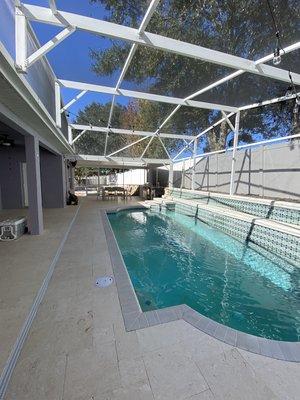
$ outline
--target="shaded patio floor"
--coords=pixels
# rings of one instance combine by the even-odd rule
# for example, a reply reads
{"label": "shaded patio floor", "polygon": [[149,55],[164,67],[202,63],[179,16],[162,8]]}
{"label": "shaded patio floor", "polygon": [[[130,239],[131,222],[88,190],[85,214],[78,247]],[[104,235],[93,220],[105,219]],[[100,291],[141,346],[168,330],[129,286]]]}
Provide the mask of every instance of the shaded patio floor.
{"label": "shaded patio floor", "polygon": [[[300,365],[259,356],[235,348],[210,337],[181,320],[131,332],[125,332],[116,286],[101,289],[95,286],[97,276],[112,275],[112,269],[99,209],[116,203],[97,201],[95,196],[89,196],[81,200],[81,207],[64,246],[44,299],[40,307],[22,351],[8,388],[5,399],[29,400],[117,400],[150,400],[177,399],[205,400],[218,399],[285,400],[298,399],[300,388]],[[1,259],[1,313],[9,315],[10,331],[1,323],[1,363],[2,367],[28,310],[59,244],[75,212],[76,206],[60,210],[50,210],[45,215],[46,232],[40,237],[23,236],[18,242],[0,245]]]}

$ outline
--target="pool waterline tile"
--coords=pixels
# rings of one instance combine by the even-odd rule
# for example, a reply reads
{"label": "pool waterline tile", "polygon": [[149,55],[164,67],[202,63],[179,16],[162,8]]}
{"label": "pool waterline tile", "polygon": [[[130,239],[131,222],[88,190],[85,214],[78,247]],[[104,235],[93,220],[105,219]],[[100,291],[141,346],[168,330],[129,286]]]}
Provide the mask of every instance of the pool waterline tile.
{"label": "pool waterline tile", "polygon": [[230,345],[258,354],[277,359],[295,362],[300,362],[300,342],[284,342],[258,337],[241,332],[216,322],[202,315],[198,312],[185,304],[156,310],[143,312],[141,308],[125,265],[118,245],[107,216],[107,213],[115,213],[122,210],[137,209],[147,209],[142,205],[139,207],[128,206],[111,208],[108,210],[101,210],[101,214],[115,279],[125,327],[126,331],[133,331],[165,323],[182,319],[201,331],[205,332],[209,335]]}

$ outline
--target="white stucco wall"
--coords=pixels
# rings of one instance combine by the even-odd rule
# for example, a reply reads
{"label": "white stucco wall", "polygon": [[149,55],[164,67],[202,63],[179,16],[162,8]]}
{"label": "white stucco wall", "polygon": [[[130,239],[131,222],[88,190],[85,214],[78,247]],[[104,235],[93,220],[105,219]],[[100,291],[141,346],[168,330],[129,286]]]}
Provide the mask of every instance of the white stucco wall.
{"label": "white stucco wall", "polygon": [[122,186],[123,184],[123,176],[124,174],[124,184],[127,185],[131,185],[129,184],[136,185],[142,185],[146,183],[146,170],[142,169],[134,169],[132,170],[126,171],[123,175],[123,173],[118,173],[117,176],[117,180],[116,184]]}

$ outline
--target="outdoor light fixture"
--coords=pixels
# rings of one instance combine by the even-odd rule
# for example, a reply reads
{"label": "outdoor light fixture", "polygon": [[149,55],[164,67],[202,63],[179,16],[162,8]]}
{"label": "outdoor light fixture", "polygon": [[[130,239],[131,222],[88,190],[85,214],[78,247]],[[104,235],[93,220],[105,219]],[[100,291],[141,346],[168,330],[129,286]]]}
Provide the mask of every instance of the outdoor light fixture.
{"label": "outdoor light fixture", "polygon": [[279,31],[277,31],[276,34],[277,41],[275,51],[274,49],[273,64],[275,65],[279,65],[281,63],[281,59],[279,43]]}

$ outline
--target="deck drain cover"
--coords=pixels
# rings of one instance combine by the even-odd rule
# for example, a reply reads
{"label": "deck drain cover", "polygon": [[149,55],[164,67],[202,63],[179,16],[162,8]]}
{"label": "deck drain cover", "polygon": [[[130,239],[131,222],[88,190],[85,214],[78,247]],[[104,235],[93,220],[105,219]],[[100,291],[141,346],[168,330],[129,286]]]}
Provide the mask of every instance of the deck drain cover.
{"label": "deck drain cover", "polygon": [[97,278],[96,282],[96,286],[101,287],[106,287],[110,286],[113,282],[113,277],[109,276],[104,276],[106,277],[101,277]]}

